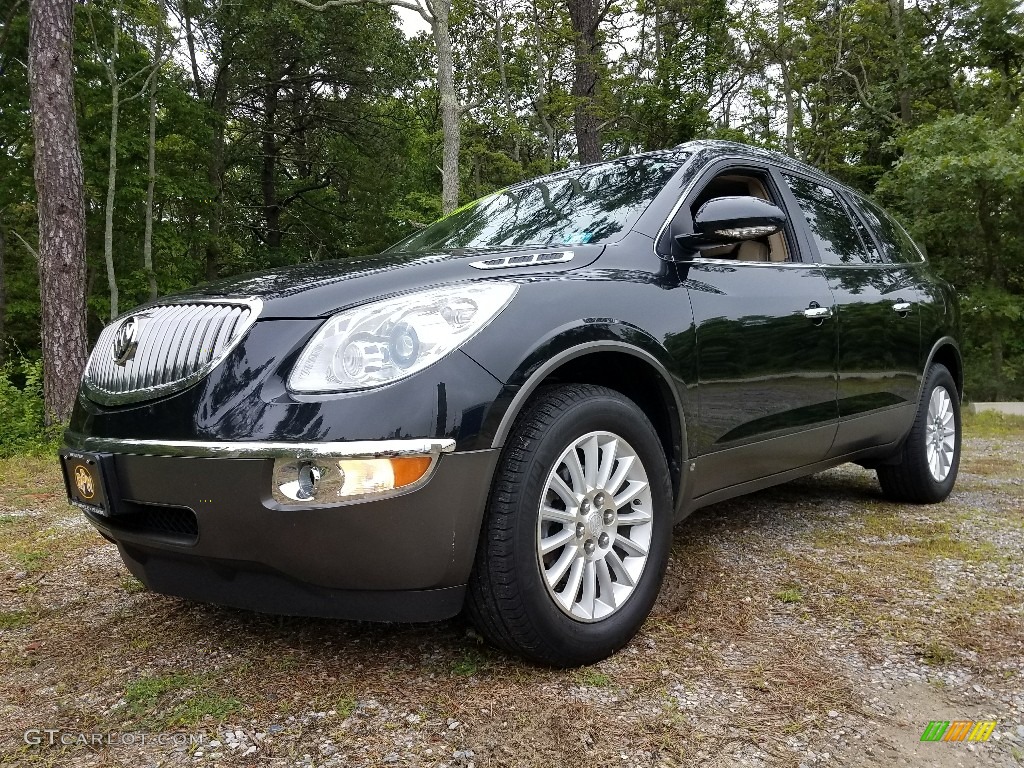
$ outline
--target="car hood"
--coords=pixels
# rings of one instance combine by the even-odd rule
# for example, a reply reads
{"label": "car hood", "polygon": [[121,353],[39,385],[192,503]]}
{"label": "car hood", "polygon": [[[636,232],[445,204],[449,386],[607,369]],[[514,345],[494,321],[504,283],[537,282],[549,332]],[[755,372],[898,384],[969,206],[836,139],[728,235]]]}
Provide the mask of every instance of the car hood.
{"label": "car hood", "polygon": [[[260,318],[311,318],[329,315],[347,307],[385,296],[452,282],[508,277],[514,279],[568,271],[593,263],[604,249],[603,245],[573,245],[554,248],[462,250],[433,253],[386,253],[373,256],[304,264],[248,274],[210,283],[180,294],[164,297],[160,303],[227,297],[238,298],[258,297],[264,303]],[[572,259],[556,263],[531,265],[528,258],[517,259],[517,263],[482,269],[470,265],[484,261],[493,262],[510,258],[540,255],[541,259],[553,258],[572,252]]]}

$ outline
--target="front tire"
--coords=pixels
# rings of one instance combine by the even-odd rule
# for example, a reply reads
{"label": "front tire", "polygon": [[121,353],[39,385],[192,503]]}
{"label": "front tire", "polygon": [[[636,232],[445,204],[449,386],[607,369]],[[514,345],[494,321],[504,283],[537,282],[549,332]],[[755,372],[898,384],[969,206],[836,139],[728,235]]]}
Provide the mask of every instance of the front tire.
{"label": "front tire", "polygon": [[935,364],[928,370],[914,423],[900,453],[899,463],[877,467],[876,472],[884,495],[894,501],[923,504],[940,502],[947,498],[953,489],[958,472],[961,446],[961,420],[959,396],[952,376],[942,364]]}
{"label": "front tire", "polygon": [[538,662],[561,668],[599,661],[623,646],[635,635],[651,610],[661,584],[671,542],[672,496],[667,463],[658,436],[642,410],[618,392],[594,385],[576,384],[543,389],[520,416],[500,461],[469,586],[467,613],[483,636],[495,645]]}

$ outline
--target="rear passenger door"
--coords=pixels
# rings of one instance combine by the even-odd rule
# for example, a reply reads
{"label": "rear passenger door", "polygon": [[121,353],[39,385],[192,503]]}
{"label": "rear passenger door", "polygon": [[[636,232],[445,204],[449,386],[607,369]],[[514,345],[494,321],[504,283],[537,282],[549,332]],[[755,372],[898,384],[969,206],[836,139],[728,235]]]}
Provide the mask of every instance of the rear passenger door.
{"label": "rear passenger door", "polygon": [[862,448],[898,439],[908,430],[917,398],[919,380],[920,312],[918,308],[922,298],[911,270],[893,260],[893,255],[876,238],[883,228],[881,211],[873,212],[865,202],[815,178],[788,171],[782,175],[796,205],[806,218],[809,247],[814,247],[835,300],[838,320],[838,399],[839,429],[830,455],[837,456]]}

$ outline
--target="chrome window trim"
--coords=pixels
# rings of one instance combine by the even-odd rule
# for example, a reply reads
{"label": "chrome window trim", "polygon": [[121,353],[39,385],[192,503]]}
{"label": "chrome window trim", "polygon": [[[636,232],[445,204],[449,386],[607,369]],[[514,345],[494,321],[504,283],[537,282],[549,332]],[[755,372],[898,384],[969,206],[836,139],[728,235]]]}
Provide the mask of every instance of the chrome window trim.
{"label": "chrome window trim", "polygon": [[86,436],[69,430],[64,433],[65,444],[70,448],[83,451],[154,456],[168,456],[202,458],[282,458],[311,459],[328,457],[349,458],[415,457],[429,456],[436,459],[440,454],[454,452],[455,439],[445,438],[401,439],[373,441],[306,442],[240,441],[189,441],[129,439]]}
{"label": "chrome window trim", "polygon": [[[113,406],[150,400],[189,388],[205,377],[235,349],[258,319],[262,311],[263,301],[255,296],[247,298],[175,299],[170,298],[146,305],[121,315],[107,327],[118,325],[130,317],[142,315],[153,308],[180,305],[240,306],[249,307],[250,315],[240,326],[233,340],[222,350],[221,354],[183,378],[159,385],[133,389],[126,392],[112,392],[97,386],[90,381],[89,373],[99,345],[99,339],[90,356],[82,380],[82,389],[89,399],[102,405]],[[166,327],[161,333],[166,333]]]}
{"label": "chrome window trim", "polygon": [[705,258],[697,256],[690,260],[681,260],[676,262],[680,264],[685,264],[698,265],[703,264],[737,266],[739,265],[753,267],[814,268],[822,266],[820,263],[798,262],[773,262],[747,261],[735,259],[715,259]]}
{"label": "chrome window trim", "polygon": [[916,266],[919,262],[912,262],[901,265],[888,262],[874,263],[837,264],[813,262],[774,262],[746,261],[735,259],[712,259],[697,256],[688,261],[679,261],[680,264],[712,264],[719,265],[759,267],[779,267],[792,268],[796,267],[807,268],[812,267],[816,268],[861,269],[867,268],[884,269],[890,269],[896,266]]}

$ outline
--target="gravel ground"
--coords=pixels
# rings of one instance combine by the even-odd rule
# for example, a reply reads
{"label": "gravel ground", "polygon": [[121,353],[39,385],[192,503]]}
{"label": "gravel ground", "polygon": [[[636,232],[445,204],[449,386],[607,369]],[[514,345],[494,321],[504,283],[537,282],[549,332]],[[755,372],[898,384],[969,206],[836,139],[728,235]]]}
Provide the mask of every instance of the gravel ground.
{"label": "gravel ground", "polygon": [[[881,498],[873,474],[850,465],[701,511],[677,527],[670,569],[655,612],[635,640],[614,658],[571,672],[536,668],[488,649],[463,622],[385,626],[265,616],[171,599],[145,592],[121,565],[115,550],[62,501],[61,483],[51,458],[0,461],[0,763],[12,765],[117,766],[546,766],[570,757],[595,766],[1018,766],[1024,759],[1024,421],[970,425],[958,487],[947,504],[923,507],[889,504]],[[920,735],[930,720],[998,720],[986,743],[921,743]]]}

